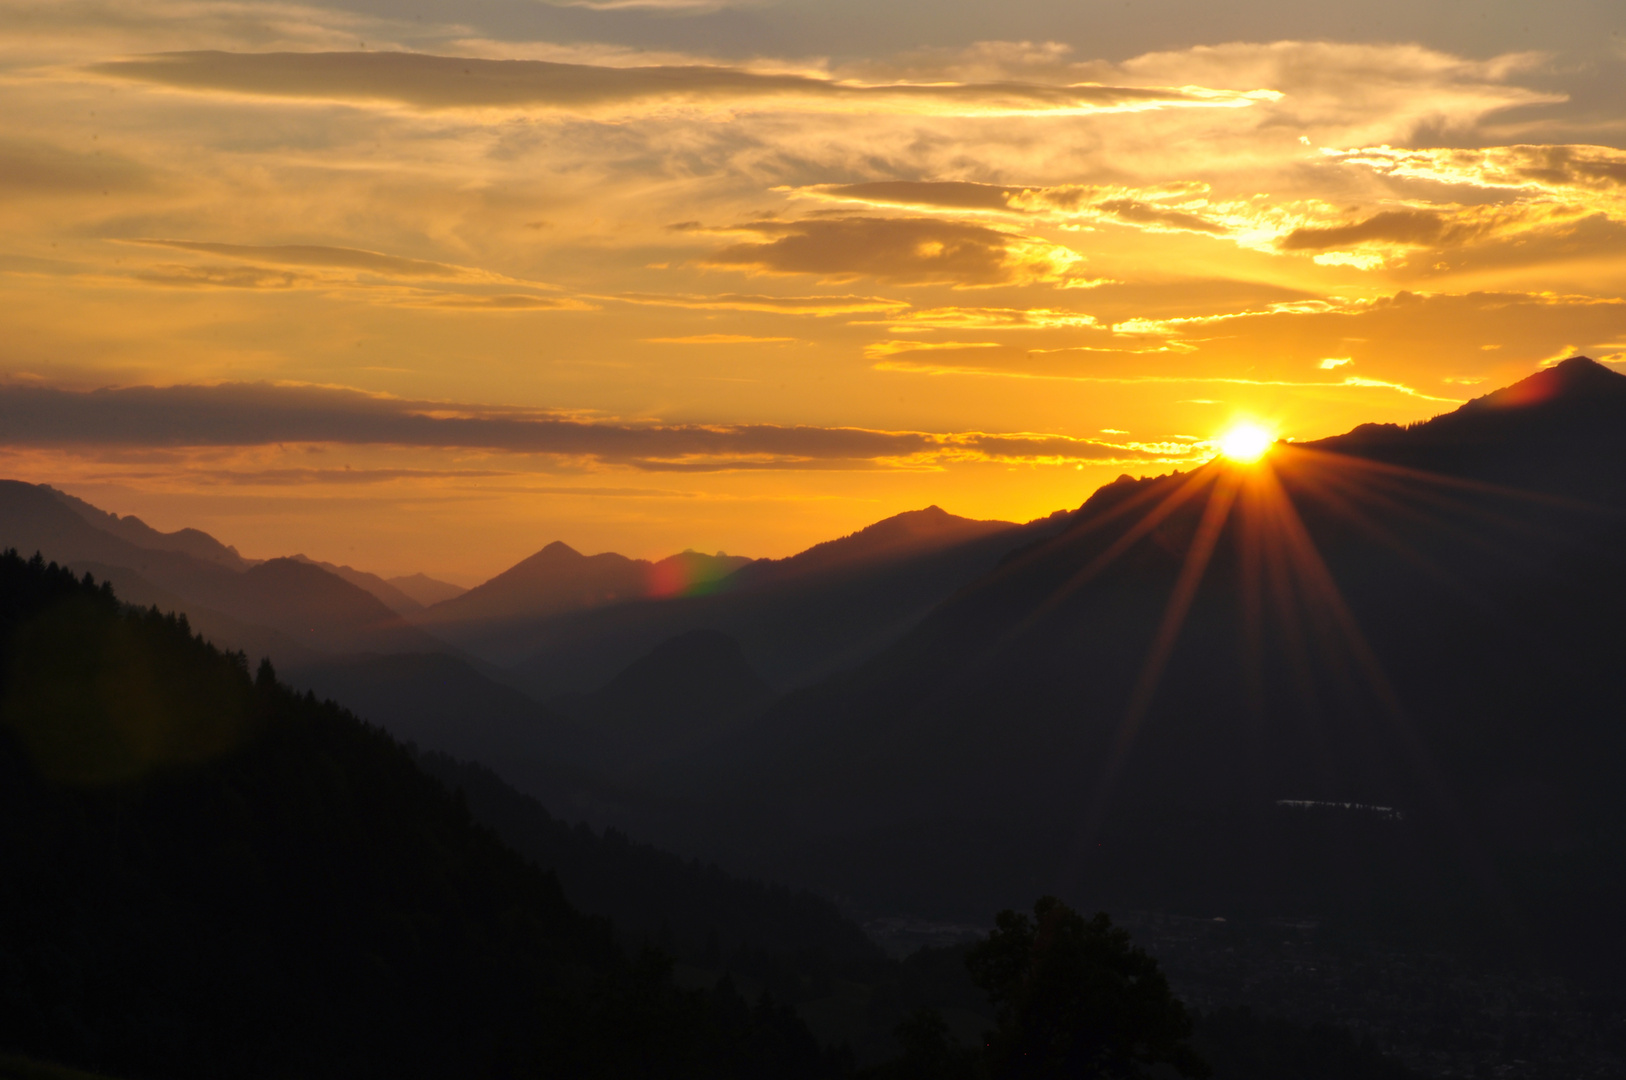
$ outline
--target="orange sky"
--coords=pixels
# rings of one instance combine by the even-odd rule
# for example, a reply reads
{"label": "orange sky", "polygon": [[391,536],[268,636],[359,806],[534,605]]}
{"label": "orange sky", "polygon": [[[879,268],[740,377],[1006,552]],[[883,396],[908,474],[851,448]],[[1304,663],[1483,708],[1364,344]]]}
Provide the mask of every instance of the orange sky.
{"label": "orange sky", "polygon": [[1182,469],[1212,453],[1207,440],[1242,415],[1306,439],[1369,421],[1416,421],[1573,353],[1626,362],[1626,21],[1593,3],[1561,3],[1533,29],[1519,4],[1379,3],[1371,27],[1262,2],[1220,16],[1180,0],[1079,22],[1084,5],[826,2],[420,3],[257,3],[250,0],[0,1],[0,474],[54,485],[162,528],[201,527],[259,557],[295,551],[388,574],[421,570],[466,583],[487,577],[550,541],[655,558],[686,547],[776,556],[928,502],[967,516],[1024,519],[1075,505],[1112,476]]}

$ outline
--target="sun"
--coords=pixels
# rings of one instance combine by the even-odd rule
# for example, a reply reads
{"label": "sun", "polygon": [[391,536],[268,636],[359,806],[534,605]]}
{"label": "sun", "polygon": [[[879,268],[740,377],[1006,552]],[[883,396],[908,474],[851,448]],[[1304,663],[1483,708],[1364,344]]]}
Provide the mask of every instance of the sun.
{"label": "sun", "polygon": [[1239,422],[1230,427],[1215,440],[1222,455],[1235,462],[1250,463],[1257,461],[1267,453],[1276,440],[1273,433],[1254,423],[1248,422]]}

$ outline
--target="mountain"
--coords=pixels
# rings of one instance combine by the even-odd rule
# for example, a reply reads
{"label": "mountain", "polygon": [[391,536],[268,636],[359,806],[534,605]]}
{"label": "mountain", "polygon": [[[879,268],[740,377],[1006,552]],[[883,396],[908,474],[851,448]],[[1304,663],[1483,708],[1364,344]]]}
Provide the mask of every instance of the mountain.
{"label": "mountain", "polygon": [[603,731],[627,747],[632,759],[647,759],[676,749],[702,744],[772,700],[775,694],[750,666],[737,641],[715,630],[694,630],[675,636],[632,663],[592,695],[558,702],[560,708]]}
{"label": "mountain", "polygon": [[520,683],[539,698],[592,691],[662,642],[692,631],[711,630],[737,640],[749,664],[769,685],[786,690],[859,663],[894,640],[941,600],[994,566],[1006,553],[1063,527],[1065,513],[1019,526],[1002,522],[980,522],[949,515],[935,508],[896,515],[847,537],[782,560],[760,560],[733,573],[712,594],[622,604],[513,623],[504,628],[500,646]]}
{"label": "mountain", "polygon": [[737,576],[738,585],[753,584],[765,581],[785,581],[806,575],[917,556],[1011,529],[1013,523],[957,517],[933,505],[921,510],[903,512],[835,540],[823,542],[793,556],[778,560],[761,560]]}
{"label": "mountain", "polygon": [[103,511],[87,502],[45,485],[40,485],[60,502],[98,530],[120,538],[140,548],[176,552],[239,571],[254,565],[255,560],[245,560],[235,548],[221,543],[207,533],[191,528],[184,528],[171,533],[164,533],[152,528],[133,515],[121,516]]}
{"label": "mountain", "polygon": [[422,607],[428,607],[461,595],[468,590],[459,586],[432,578],[422,573],[416,573],[411,575],[388,578],[386,582]]}
{"label": "mountain", "polygon": [[175,617],[123,607],[112,590],[52,565],[7,554],[0,557],[0,856],[0,1046],[29,1055],[129,1076],[504,1077],[528,1075],[709,1077],[827,1077],[841,1070],[788,1009],[766,1000],[751,1008],[727,983],[698,993],[679,990],[659,956],[628,962],[606,922],[584,916],[566,902],[555,879],[472,823],[466,803],[420,771],[407,751],[338,708],[280,686],[268,664],[252,680],[239,658],[208,646]]}
{"label": "mountain", "polygon": [[291,557],[296,561],[319,567],[331,574],[367,592],[397,614],[404,616],[412,615],[422,610],[425,605],[388,581],[376,575],[347,566],[311,559],[301,553]]}
{"label": "mountain", "polygon": [[215,640],[231,648],[268,647],[280,640],[292,641],[300,650],[401,652],[439,650],[445,646],[407,623],[368,592],[316,566],[290,559],[232,563],[234,551],[191,529],[171,534],[157,533],[133,518],[117,518],[46,487],[0,480],[0,547],[45,554],[48,558],[83,570],[91,568],[134,596],[159,595],[185,612],[197,611],[199,623],[224,636]]}
{"label": "mountain", "polygon": [[515,659],[510,639],[516,628],[550,616],[650,598],[682,596],[705,591],[752,560],[719,553],[713,557],[690,551],[653,563],[608,552],[588,557],[557,541],[479,586],[436,604],[415,619],[440,637],[499,663]]}
{"label": "mountain", "polygon": [[1321,917],[1426,932],[1436,941],[1516,941],[1525,953],[1600,973],[1626,957],[1598,944],[1625,894],[1626,732],[1618,718],[1626,692],[1626,565],[1626,378],[1579,358],[1432,421],[1405,429],[1364,429],[1318,444],[1279,446],[1254,468],[1217,461],[1189,473],[1107,485],[1055,535],[1013,553],[857,671],[792,696],[708,750],[650,779],[651,789],[732,822],[735,849],[777,854],[770,866],[882,909],[969,915],[1052,889],[1098,907]]}
{"label": "mountain", "polygon": [[423,749],[484,763],[510,785],[548,802],[556,811],[591,816],[591,807],[605,796],[598,777],[617,768],[625,756],[615,737],[560,717],[516,690],[493,680],[462,659],[440,653],[319,657],[288,669],[289,684],[325,699],[343,701],[362,718]]}

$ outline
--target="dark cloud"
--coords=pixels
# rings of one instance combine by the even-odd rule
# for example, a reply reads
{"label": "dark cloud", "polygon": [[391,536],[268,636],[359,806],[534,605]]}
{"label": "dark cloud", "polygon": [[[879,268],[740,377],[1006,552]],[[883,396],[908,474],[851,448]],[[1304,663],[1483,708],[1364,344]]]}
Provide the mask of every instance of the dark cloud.
{"label": "dark cloud", "polygon": [[548,106],[584,108],[642,102],[675,103],[770,98],[797,98],[849,104],[902,100],[945,109],[1041,110],[1213,104],[1216,95],[1164,88],[1001,82],[966,84],[915,84],[857,85],[809,75],[762,73],[720,66],[611,67],[524,60],[490,60],[392,52],[240,53],[200,51],[166,53],[93,65],[102,74],[184,88],[282,97],[388,101],[429,109],[501,106]]}
{"label": "dark cloud", "polygon": [[1153,204],[1131,199],[1111,199],[1094,204],[1094,209],[1127,222],[1164,228],[1218,235],[1223,234],[1227,231],[1224,227],[1195,214],[1164,208]]}
{"label": "dark cloud", "polygon": [[740,227],[768,238],[765,242],[735,244],[713,253],[703,261],[708,266],[747,268],[781,274],[813,274],[835,280],[866,276],[906,284],[946,283],[969,286],[1002,284],[1025,279],[1060,276],[1055,256],[1063,256],[1063,266],[1072,253],[1048,244],[977,225],[926,218],[841,217],[787,222],[759,222]]}
{"label": "dark cloud", "polygon": [[596,310],[596,306],[571,298],[521,294],[480,295],[474,294],[444,293],[401,301],[404,306],[472,311],[511,312],[550,310]]}
{"label": "dark cloud", "polygon": [[235,486],[300,486],[313,484],[336,485],[363,485],[404,480],[445,479],[483,479],[512,476],[511,472],[488,470],[367,469],[334,468],[324,469],[287,468],[258,470],[213,470],[188,474],[203,481]]}
{"label": "dark cloud", "polygon": [[1022,189],[969,182],[943,181],[881,181],[855,184],[830,186],[818,189],[825,194],[868,202],[940,207],[944,208],[1004,211],[1011,209],[1010,200],[1012,196],[1021,193]]}
{"label": "dark cloud", "polygon": [[443,263],[401,257],[360,249],[315,245],[251,245],[172,239],[141,238],[133,242],[240,259],[249,262],[268,262],[285,265],[358,270],[388,277],[453,279],[485,276],[478,271]]}
{"label": "dark cloud", "polygon": [[617,295],[614,299],[633,304],[705,310],[732,310],[822,316],[877,312],[895,311],[909,307],[908,302],[881,297],[851,295],[781,296],[721,293],[700,295],[626,293]]}
{"label": "dark cloud", "polygon": [[288,289],[313,284],[316,280],[310,275],[293,271],[249,265],[191,265],[167,264],[153,267],[134,275],[138,280],[163,286],[256,289]]}
{"label": "dark cloud", "polygon": [[1380,212],[1360,222],[1339,226],[1298,228],[1281,240],[1279,246],[1284,250],[1323,250],[1353,246],[1364,243],[1383,242],[1417,245],[1430,245],[1464,239],[1479,231],[1478,226],[1452,226],[1442,213],[1422,210],[1397,210]]}
{"label": "dark cloud", "polygon": [[[168,449],[303,444],[377,445],[434,449],[472,449],[585,458],[657,471],[696,471],[742,468],[807,468],[864,467],[895,459],[1062,458],[1070,460],[1108,460],[1123,457],[1122,449],[1092,442],[1045,435],[944,434],[756,424],[731,426],[594,423],[539,412],[376,397],[353,390],[240,382],[214,386],[134,387],[80,392],[29,385],[0,386],[0,445],[69,448]],[[276,483],[296,477],[278,472]]]}
{"label": "dark cloud", "polygon": [[1605,187],[1626,186],[1626,153],[1613,148],[1563,145],[1525,145],[1509,148],[1504,153],[1513,163],[1511,171],[1521,178],[1535,180],[1545,183],[1589,187]]}
{"label": "dark cloud", "polygon": [[151,170],[126,158],[101,152],[74,152],[49,143],[26,140],[0,139],[0,192],[10,196],[30,195],[65,196],[104,195],[116,191],[123,193],[150,188],[154,182]]}
{"label": "dark cloud", "polygon": [[1228,231],[1222,226],[1193,213],[1165,208],[1152,202],[1123,197],[1091,200],[1100,190],[1076,186],[1029,188],[958,181],[884,181],[813,188],[822,195],[882,204],[1030,214],[1050,210],[1071,214],[1096,214],[1133,224],[1219,235]]}

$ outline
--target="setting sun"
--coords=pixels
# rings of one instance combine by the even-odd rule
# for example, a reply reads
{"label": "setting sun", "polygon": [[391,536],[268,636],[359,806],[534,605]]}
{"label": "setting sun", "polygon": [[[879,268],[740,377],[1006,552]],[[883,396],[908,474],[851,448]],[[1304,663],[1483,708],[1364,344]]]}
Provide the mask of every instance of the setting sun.
{"label": "setting sun", "polygon": [[1218,437],[1216,444],[1223,455],[1232,461],[1250,463],[1258,460],[1268,451],[1275,441],[1274,434],[1256,424],[1244,422],[1233,426]]}

